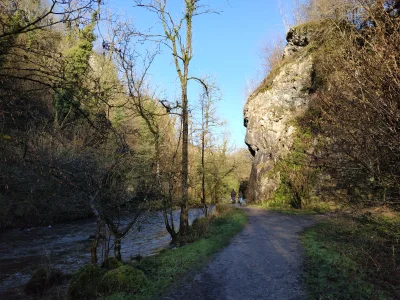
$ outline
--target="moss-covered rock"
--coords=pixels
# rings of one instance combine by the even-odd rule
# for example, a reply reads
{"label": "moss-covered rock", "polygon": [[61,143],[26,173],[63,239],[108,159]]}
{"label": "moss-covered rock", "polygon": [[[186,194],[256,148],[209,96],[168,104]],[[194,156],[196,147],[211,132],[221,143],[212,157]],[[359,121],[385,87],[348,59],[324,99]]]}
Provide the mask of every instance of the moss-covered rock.
{"label": "moss-covered rock", "polygon": [[88,264],[79,269],[73,276],[71,280],[68,292],[69,299],[97,299],[98,294],[97,287],[101,279],[104,274],[104,270],[102,270],[98,265]]}
{"label": "moss-covered rock", "polygon": [[98,290],[101,294],[108,295],[115,293],[129,292],[130,293],[136,293],[142,289],[147,283],[147,279],[144,273],[139,270],[127,265],[124,265],[109,271],[105,273],[100,282],[98,286]]}
{"label": "moss-covered rock", "polygon": [[58,270],[41,267],[33,272],[31,278],[25,288],[25,291],[30,294],[43,294],[46,289],[61,282],[62,278],[62,273]]}
{"label": "moss-covered rock", "polygon": [[123,266],[123,263],[115,258],[113,257],[109,257],[111,258],[108,258],[102,263],[101,268],[108,270],[112,270],[117,268]]}

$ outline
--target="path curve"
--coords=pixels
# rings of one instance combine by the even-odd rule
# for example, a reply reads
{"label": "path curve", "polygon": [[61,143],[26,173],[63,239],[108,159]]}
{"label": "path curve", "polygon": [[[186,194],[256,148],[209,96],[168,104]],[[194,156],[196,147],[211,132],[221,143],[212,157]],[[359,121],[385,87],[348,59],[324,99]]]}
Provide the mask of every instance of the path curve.
{"label": "path curve", "polygon": [[303,252],[300,239],[300,234],[305,228],[315,224],[315,218],[311,216],[291,215],[286,215],[257,208],[244,208],[249,217],[249,221],[243,231],[233,238],[230,244],[213,258],[208,265],[198,272],[190,275],[185,278],[166,295],[164,299],[185,299],[201,300],[206,299],[231,300],[238,299],[242,300],[249,299],[304,299],[306,296],[302,281],[302,270]]}

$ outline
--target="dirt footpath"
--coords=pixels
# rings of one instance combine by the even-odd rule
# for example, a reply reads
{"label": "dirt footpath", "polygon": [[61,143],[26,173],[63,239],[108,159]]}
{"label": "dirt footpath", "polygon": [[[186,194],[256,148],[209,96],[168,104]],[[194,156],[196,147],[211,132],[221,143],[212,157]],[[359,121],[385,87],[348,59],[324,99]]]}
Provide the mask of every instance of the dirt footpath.
{"label": "dirt footpath", "polygon": [[241,299],[306,299],[302,279],[302,267],[303,253],[300,240],[300,233],[307,227],[315,224],[315,218],[311,216],[285,215],[257,208],[244,208],[249,217],[249,222],[241,233],[236,236],[228,246],[214,257],[206,267],[196,274],[191,274],[186,278],[168,294],[163,299],[215,299],[222,300]]}

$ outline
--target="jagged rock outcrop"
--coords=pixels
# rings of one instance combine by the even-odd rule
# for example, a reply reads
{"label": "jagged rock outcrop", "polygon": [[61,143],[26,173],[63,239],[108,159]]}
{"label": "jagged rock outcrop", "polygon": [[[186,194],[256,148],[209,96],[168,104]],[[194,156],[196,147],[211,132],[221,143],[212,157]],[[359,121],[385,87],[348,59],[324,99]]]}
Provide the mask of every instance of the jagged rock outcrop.
{"label": "jagged rock outcrop", "polygon": [[245,141],[254,158],[250,179],[248,194],[249,201],[261,201],[271,198],[279,183],[279,174],[272,171],[277,160],[289,152],[293,143],[293,136],[296,130],[293,120],[305,111],[309,103],[310,95],[314,90],[314,82],[313,61],[309,49],[314,37],[313,31],[305,27],[291,29],[287,35],[287,45],[284,51],[284,56],[280,66],[273,70],[249,98],[244,108],[244,125],[247,129]]}

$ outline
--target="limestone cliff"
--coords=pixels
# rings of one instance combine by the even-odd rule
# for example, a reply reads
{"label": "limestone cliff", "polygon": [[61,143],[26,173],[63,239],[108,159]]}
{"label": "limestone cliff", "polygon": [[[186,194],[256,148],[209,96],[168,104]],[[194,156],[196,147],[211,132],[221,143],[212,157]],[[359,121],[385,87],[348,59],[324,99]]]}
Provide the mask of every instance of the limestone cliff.
{"label": "limestone cliff", "polygon": [[245,141],[254,158],[250,179],[248,195],[249,201],[261,201],[271,198],[280,181],[279,173],[271,172],[278,159],[286,155],[290,150],[293,143],[293,138],[296,128],[293,123],[294,118],[303,113],[308,106],[310,95],[313,91],[313,61],[309,49],[314,37],[313,31],[306,27],[291,29],[287,35],[287,45],[284,51],[284,56],[279,67],[273,70],[249,98],[244,108],[244,125],[247,129]]}

